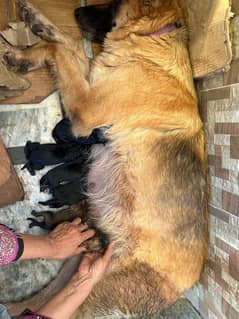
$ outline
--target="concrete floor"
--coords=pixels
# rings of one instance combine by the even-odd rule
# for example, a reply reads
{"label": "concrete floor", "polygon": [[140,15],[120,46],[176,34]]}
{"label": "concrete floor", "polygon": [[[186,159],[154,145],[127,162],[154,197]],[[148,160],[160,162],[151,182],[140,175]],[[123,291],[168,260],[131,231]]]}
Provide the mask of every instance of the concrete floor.
{"label": "concrete floor", "polygon": [[[27,140],[43,142],[51,142],[51,130],[57,122],[61,119],[61,113],[57,94],[53,94],[40,104],[32,105],[0,105],[0,133],[7,147],[24,146]],[[57,273],[61,266],[62,262],[56,261],[47,261],[42,259],[35,261],[25,261],[17,262],[7,267],[0,268],[0,301],[5,302],[12,300],[18,300],[28,296],[37,291],[47,284]],[[44,174],[44,170],[37,173],[36,176],[31,176],[27,170],[21,170],[22,165],[17,165],[15,168],[25,190],[25,200],[14,205],[8,206],[0,209],[0,223],[4,223],[19,232],[30,232],[36,234],[43,232],[37,228],[29,230],[27,218],[33,209],[40,210],[43,208],[38,204],[38,200],[45,200],[49,196],[39,192],[39,179]]]}
{"label": "concrete floor", "polygon": [[[24,146],[27,140],[38,141],[44,143],[52,141],[51,134],[52,129],[57,122],[61,119],[61,113],[59,103],[58,95],[55,93],[39,104],[25,105],[0,105],[0,133],[7,147]],[[62,262],[52,260],[48,261],[41,259],[39,260],[17,262],[9,266],[0,268],[0,302],[4,302],[23,299],[38,291],[56,276],[62,264]],[[39,179],[45,173],[47,169],[37,172],[36,176],[32,176],[25,170],[21,170],[22,165],[15,165],[16,171],[22,182],[26,193],[24,201],[16,203],[17,204],[0,209],[0,223],[4,223],[16,230],[18,232],[30,232],[36,234],[43,233],[39,228],[29,229],[27,219],[30,215],[31,210],[41,210],[42,208],[38,203],[39,200],[46,200],[49,196],[39,192]],[[200,319],[200,317],[189,302],[185,299],[180,299],[174,306],[167,310],[156,316],[150,317],[152,319]]]}

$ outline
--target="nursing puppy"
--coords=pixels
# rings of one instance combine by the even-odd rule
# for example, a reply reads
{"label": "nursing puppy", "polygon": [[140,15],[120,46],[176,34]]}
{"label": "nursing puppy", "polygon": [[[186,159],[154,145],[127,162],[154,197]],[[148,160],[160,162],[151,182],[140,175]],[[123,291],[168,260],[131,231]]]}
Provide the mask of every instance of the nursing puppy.
{"label": "nursing puppy", "polygon": [[35,32],[45,39],[52,42],[40,47],[18,52],[7,52],[4,59],[16,70],[32,70],[47,65],[53,69],[64,103],[65,110],[72,123],[74,134],[88,136],[94,128],[109,127],[104,131],[108,141],[105,145],[94,145],[91,151],[91,162],[87,179],[88,217],[92,219],[100,231],[116,242],[116,250],[109,272],[75,314],[75,318],[108,318],[115,315],[121,318],[130,318],[154,313],[176,301],[180,295],[198,281],[207,252],[207,202],[206,167],[203,126],[198,112],[197,101],[188,54],[186,30],[178,24],[182,17],[182,13],[176,0],[158,0],[145,2],[137,0],[122,1],[115,17],[115,26],[105,39],[102,52],[93,60],[90,66],[81,46],[77,44],[53,25],[26,1],[20,0],[20,6],[23,17]]}

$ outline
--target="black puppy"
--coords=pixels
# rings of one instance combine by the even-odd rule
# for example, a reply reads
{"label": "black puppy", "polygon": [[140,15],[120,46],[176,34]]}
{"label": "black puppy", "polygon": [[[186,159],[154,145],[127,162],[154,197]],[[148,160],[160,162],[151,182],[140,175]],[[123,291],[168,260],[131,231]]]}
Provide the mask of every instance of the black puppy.
{"label": "black puppy", "polygon": [[28,169],[31,174],[34,175],[36,170],[41,169],[46,166],[56,164],[62,164],[48,171],[40,180],[40,190],[43,191],[48,190],[52,195],[52,199],[45,202],[41,202],[42,205],[47,205],[53,208],[58,208],[62,206],[75,204],[86,198],[86,193],[87,189],[86,182],[90,160],[91,146],[98,143],[105,144],[107,140],[104,134],[106,127],[98,128],[92,131],[89,137],[76,137],[72,134],[70,121],[67,119],[62,119],[55,127],[52,134],[57,144],[44,144],[27,142],[25,149],[25,153],[27,160],[27,162],[24,167]]}
{"label": "black puppy", "polygon": [[52,208],[59,208],[66,205],[72,205],[77,203],[85,199],[86,199],[86,197],[85,193],[87,188],[86,187],[86,183],[85,176],[80,177],[82,178],[77,178],[72,181],[62,185],[56,187],[52,189],[52,199],[50,199],[44,202],[38,202],[44,206],[48,206]]}
{"label": "black puppy", "polygon": [[31,175],[35,175],[35,171],[43,169],[46,166],[59,164],[65,162],[70,162],[79,157],[81,153],[89,152],[89,146],[78,144],[67,143],[59,144],[48,143],[46,144],[42,144],[35,142],[28,141],[25,146],[24,150],[27,161],[23,168],[23,169],[27,168]]}
{"label": "black puppy", "polygon": [[45,174],[40,180],[40,191],[50,190],[48,191],[53,194],[53,190],[57,187],[61,185],[66,185],[71,182],[77,179],[82,180],[88,173],[88,162],[89,154],[90,153],[86,152],[83,155],[81,152],[81,156],[74,161],[60,165],[52,169]]}
{"label": "black puppy", "polygon": [[95,42],[102,43],[104,39],[106,34],[116,25],[114,19],[118,8],[122,0],[113,0],[112,3],[105,7],[94,6],[80,7],[75,10],[75,16],[84,37],[90,40]]}
{"label": "black puppy", "polygon": [[27,142],[24,150],[27,161],[23,168],[27,168],[31,174],[31,175],[35,175],[35,170],[40,170],[49,165],[54,165],[62,163],[68,163],[76,160],[89,158],[91,145],[96,144],[105,144],[107,140],[104,133],[107,127],[97,128],[93,130],[89,136],[76,137],[72,134],[70,121],[67,119],[63,119],[57,124],[53,130],[52,135],[57,144],[53,143],[41,144],[37,142]]}

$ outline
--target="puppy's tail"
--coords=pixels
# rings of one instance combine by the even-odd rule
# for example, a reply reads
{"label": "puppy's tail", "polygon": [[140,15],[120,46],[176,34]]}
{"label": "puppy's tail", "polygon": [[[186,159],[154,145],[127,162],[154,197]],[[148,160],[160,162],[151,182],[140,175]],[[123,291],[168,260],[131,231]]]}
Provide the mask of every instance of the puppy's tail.
{"label": "puppy's tail", "polygon": [[81,259],[81,255],[77,255],[67,260],[64,264],[62,268],[54,280],[50,282],[50,284],[43,289],[38,293],[34,295],[30,298],[19,302],[14,302],[5,304],[5,305],[9,312],[11,316],[19,315],[23,311],[27,308],[33,310],[31,311],[36,311],[55,295],[59,291],[63,288],[78,268]]}

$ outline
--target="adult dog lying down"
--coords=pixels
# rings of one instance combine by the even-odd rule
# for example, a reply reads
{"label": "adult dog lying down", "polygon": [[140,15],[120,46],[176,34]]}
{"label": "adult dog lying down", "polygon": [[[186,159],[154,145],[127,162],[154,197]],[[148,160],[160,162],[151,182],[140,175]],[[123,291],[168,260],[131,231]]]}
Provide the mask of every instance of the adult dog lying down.
{"label": "adult dog lying down", "polygon": [[117,315],[121,318],[150,314],[170,305],[199,279],[207,251],[206,180],[206,168],[203,127],[199,115],[188,54],[185,28],[177,25],[183,16],[176,1],[172,0],[142,2],[138,0],[122,1],[115,18],[116,26],[107,34],[102,51],[93,61],[91,67],[82,49],[75,44],[70,38],[54,26],[26,1],[20,0],[21,11],[24,18],[41,37],[52,42],[40,47],[18,52],[7,52],[4,59],[17,70],[29,71],[47,65],[53,69],[63,98],[65,110],[72,123],[75,135],[89,135],[94,128],[103,126],[108,140],[107,145],[96,145],[92,147],[91,161],[87,178],[89,211],[88,216],[109,239],[116,241],[116,251],[109,273],[97,287],[76,314],[76,318],[93,318]]}

